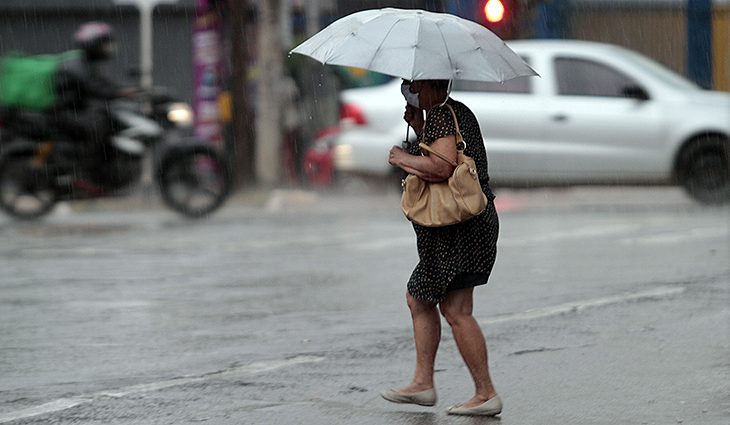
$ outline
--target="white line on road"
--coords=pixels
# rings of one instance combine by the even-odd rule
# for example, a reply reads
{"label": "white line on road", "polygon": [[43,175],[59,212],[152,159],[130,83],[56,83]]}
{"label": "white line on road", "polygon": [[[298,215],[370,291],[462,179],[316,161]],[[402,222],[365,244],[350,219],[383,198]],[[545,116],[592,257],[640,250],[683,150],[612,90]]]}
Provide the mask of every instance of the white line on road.
{"label": "white line on road", "polygon": [[598,226],[593,226],[573,229],[566,231],[551,232],[523,238],[500,238],[499,246],[515,246],[530,245],[538,243],[550,242],[564,240],[580,240],[588,238],[610,236],[623,233],[629,233],[634,231],[639,227],[636,225],[628,225],[620,224],[619,225],[596,227]]}
{"label": "white line on road", "polygon": [[351,247],[361,251],[379,251],[390,248],[413,247],[415,250],[416,242],[415,235],[409,235],[404,237],[397,237],[374,239],[367,241],[352,244]]}
{"label": "white line on road", "polygon": [[722,239],[727,238],[730,234],[730,228],[726,227],[713,227],[711,228],[699,228],[678,232],[670,232],[661,234],[627,238],[621,239],[620,242],[625,245],[660,245],[685,243],[689,241],[695,241],[709,239]]}
{"label": "white line on road", "polygon": [[[635,225],[617,225],[613,226],[597,227],[593,226],[558,232],[551,232],[523,238],[510,238],[504,237],[500,239],[499,245],[504,247],[509,246],[520,246],[551,242],[563,240],[578,240],[590,238],[610,236],[625,233],[631,233],[639,227]],[[362,251],[378,251],[389,248],[408,247],[415,247],[416,241],[414,235],[408,234],[407,236],[378,238],[360,242],[350,243],[347,247]]]}
{"label": "white line on road", "polygon": [[484,325],[515,321],[527,320],[531,320],[566,314],[579,312],[589,308],[601,307],[609,305],[651,299],[665,298],[679,294],[685,291],[686,287],[661,287],[650,290],[616,295],[567,303],[549,307],[534,309],[516,313],[499,316],[489,319],[480,319],[479,323]]}
{"label": "white line on road", "polygon": [[[360,251],[377,251],[409,247],[415,247],[416,239],[412,231],[406,229],[397,235],[390,235],[376,238],[371,235],[351,232],[346,233],[316,234],[309,235],[305,234],[285,239],[246,240],[223,245],[227,251],[278,249],[282,247],[303,247],[312,248],[333,245],[341,245],[345,248]],[[523,237],[500,237],[499,245],[505,247],[533,245],[558,241],[583,240],[590,238],[598,238],[623,234],[632,234],[638,229],[638,225],[626,225],[621,224],[617,225],[599,227],[595,226],[576,228],[565,231],[550,232]]]}
{"label": "white line on road", "polygon": [[24,419],[48,413],[56,412],[69,409],[73,407],[93,401],[93,399],[84,397],[74,397],[72,398],[62,398],[42,405],[0,415],[0,423],[7,423],[17,420]]}
{"label": "white line on road", "polygon": [[92,394],[60,399],[41,405],[3,414],[0,414],[0,424],[65,410],[84,404],[90,403],[102,397],[120,398],[134,394],[146,393],[172,387],[186,385],[214,378],[220,378],[261,373],[301,364],[321,362],[326,358],[315,356],[298,356],[293,358],[258,362],[231,368],[199,376],[183,377],[154,383],[131,386],[115,390],[97,392]]}

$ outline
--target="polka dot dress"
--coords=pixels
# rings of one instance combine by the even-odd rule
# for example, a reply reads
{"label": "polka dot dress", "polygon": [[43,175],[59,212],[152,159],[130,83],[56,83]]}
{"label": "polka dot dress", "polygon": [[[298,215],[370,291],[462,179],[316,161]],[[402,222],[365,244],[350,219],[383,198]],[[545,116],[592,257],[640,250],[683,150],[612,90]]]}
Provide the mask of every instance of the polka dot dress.
{"label": "polka dot dress", "polygon": [[[448,103],[455,111],[463,137],[467,144],[465,154],[475,160],[482,188],[488,199],[487,209],[480,215],[463,223],[442,227],[424,227],[413,223],[416,236],[419,261],[408,282],[408,292],[416,299],[437,303],[443,301],[449,290],[466,288],[486,284],[496,258],[496,247],[499,229],[498,217],[493,202],[494,196],[489,187],[487,156],[478,122],[472,112],[463,104],[449,98]],[[438,139],[456,133],[453,118],[448,108],[444,106],[436,106],[428,113],[422,141],[429,145]],[[416,155],[422,154],[415,142],[409,149],[409,153]]]}

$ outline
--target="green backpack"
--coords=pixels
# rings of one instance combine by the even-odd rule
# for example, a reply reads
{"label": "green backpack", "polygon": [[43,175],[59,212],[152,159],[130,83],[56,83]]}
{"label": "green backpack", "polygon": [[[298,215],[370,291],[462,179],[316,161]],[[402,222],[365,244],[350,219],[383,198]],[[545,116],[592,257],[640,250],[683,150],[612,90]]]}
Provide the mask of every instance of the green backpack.
{"label": "green backpack", "polygon": [[59,66],[64,60],[80,55],[79,51],[74,50],[57,54],[31,55],[13,54],[0,59],[0,106],[36,111],[43,111],[52,107],[56,100],[56,94],[54,90],[54,76]]}

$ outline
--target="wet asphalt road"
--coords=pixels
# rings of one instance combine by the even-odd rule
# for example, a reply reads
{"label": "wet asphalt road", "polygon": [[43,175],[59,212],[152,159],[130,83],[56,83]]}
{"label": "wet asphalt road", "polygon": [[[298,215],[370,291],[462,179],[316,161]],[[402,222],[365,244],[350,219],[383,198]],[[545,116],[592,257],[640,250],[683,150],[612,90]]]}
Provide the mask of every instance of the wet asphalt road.
{"label": "wet asphalt road", "polygon": [[497,192],[502,227],[497,264],[489,286],[477,289],[475,313],[487,334],[493,379],[506,405],[500,419],[446,417],[445,407],[471,397],[472,383],[446,328],[437,362],[438,405],[432,408],[388,404],[379,398],[378,390],[406,384],[412,371],[413,353],[409,318],[404,299],[404,283],[416,261],[413,232],[398,210],[396,193],[374,191],[359,199],[350,193],[324,194],[279,191],[254,197],[239,197],[208,219],[193,223],[160,208],[121,201],[78,205],[61,209],[41,223],[19,223],[0,219],[0,424],[510,424],[693,424],[726,425],[730,422],[730,208],[702,208],[673,188],[586,188]]}

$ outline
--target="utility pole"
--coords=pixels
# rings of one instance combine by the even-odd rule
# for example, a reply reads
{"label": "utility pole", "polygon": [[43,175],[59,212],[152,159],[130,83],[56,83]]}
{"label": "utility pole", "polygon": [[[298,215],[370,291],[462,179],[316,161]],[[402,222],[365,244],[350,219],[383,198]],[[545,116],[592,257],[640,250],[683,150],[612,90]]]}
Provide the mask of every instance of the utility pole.
{"label": "utility pole", "polygon": [[269,0],[258,2],[259,11],[258,16],[258,80],[256,108],[256,175],[258,182],[269,186],[277,184],[280,178],[281,162],[280,152],[282,135],[281,126],[281,105],[277,83],[281,80],[283,72],[282,68],[283,56],[281,44],[281,33],[279,24],[281,0]]}
{"label": "utility pole", "polygon": [[230,8],[232,20],[231,25],[231,34],[232,40],[231,47],[232,85],[231,89],[233,112],[232,122],[233,126],[233,142],[232,151],[234,155],[236,173],[236,177],[239,183],[245,186],[252,185],[255,181],[255,150],[254,135],[247,91],[248,81],[247,82],[249,60],[246,43],[246,30],[248,22],[249,9],[248,0],[236,0],[228,3]]}
{"label": "utility pole", "polygon": [[292,12],[293,0],[281,0],[279,14],[280,18],[279,18],[281,37],[281,44],[285,50],[292,46],[293,40],[292,18],[291,20]]}
{"label": "utility pole", "polygon": [[306,2],[306,11],[307,33],[310,37],[319,31],[319,26],[320,10],[321,6],[320,4],[320,0],[310,0]]}
{"label": "utility pole", "polygon": [[153,83],[153,30],[152,13],[154,9],[158,4],[165,3],[171,4],[175,3],[179,0],[113,0],[116,5],[135,5],[138,9],[140,13],[140,45],[141,87],[147,89],[151,88]]}
{"label": "utility pole", "polygon": [[[114,0],[115,5],[133,5],[137,7],[140,15],[140,64],[141,70],[140,83],[140,87],[149,91],[153,86],[153,65],[154,61],[153,50],[153,11],[158,4],[175,4],[179,0]],[[144,190],[149,191],[152,186],[153,180],[152,174],[153,174],[152,158],[150,154],[147,154],[144,159],[141,179]]]}

